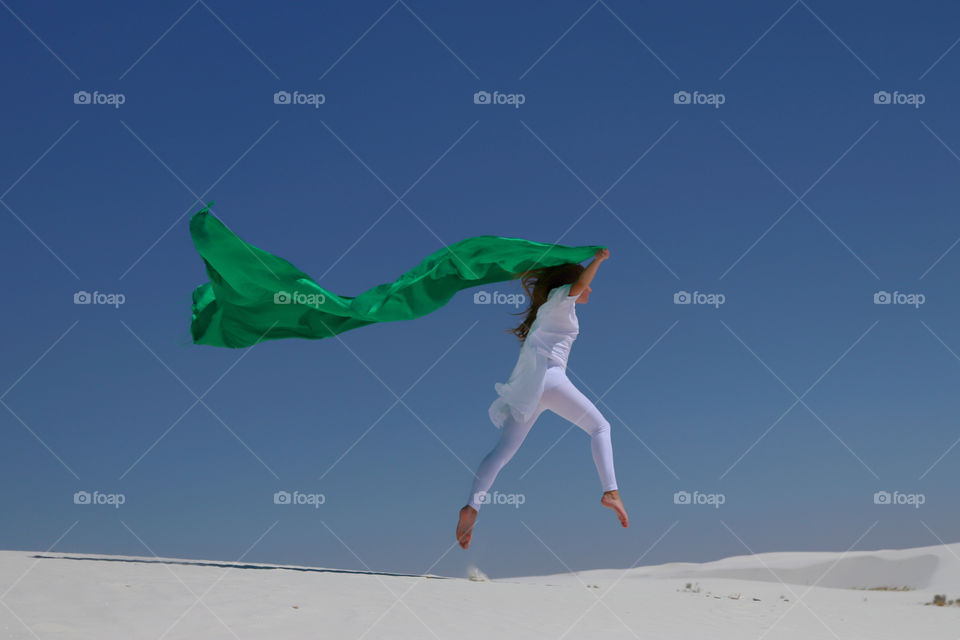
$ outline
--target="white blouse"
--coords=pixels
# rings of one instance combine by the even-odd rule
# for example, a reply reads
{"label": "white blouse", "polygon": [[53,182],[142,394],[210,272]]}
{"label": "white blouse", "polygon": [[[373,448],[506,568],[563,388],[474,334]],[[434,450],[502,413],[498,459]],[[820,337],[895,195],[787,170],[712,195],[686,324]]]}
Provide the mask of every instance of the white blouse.
{"label": "white blouse", "polygon": [[556,287],[549,292],[547,300],[538,308],[535,319],[521,348],[518,360],[507,382],[494,384],[498,397],[491,405],[488,412],[491,420],[496,427],[502,428],[506,417],[511,414],[518,421],[523,422],[531,417],[539,404],[543,392],[546,369],[551,362],[566,368],[571,347],[579,332],[579,326],[574,305],[580,294],[569,296],[571,284]]}

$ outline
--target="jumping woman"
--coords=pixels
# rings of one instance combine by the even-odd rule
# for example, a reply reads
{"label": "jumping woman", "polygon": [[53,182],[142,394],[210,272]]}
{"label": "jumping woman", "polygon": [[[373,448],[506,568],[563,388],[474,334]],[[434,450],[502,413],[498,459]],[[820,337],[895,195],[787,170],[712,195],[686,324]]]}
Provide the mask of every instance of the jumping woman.
{"label": "jumping woman", "polygon": [[507,383],[494,384],[498,396],[489,409],[490,419],[501,431],[498,442],[482,461],[475,477],[468,502],[460,511],[456,534],[461,548],[468,549],[478,511],[498,473],[517,451],[541,413],[548,409],[581,428],[590,436],[592,454],[602,486],[601,504],[615,511],[623,528],[629,525],[628,517],[618,492],[615,476],[609,423],[589,399],[575,387],[565,373],[571,347],[580,330],[574,304],[588,302],[592,281],[600,264],[610,256],[609,249],[600,249],[586,268],[576,262],[524,272],[521,282],[531,301],[525,320],[512,331],[522,342],[518,361]]}

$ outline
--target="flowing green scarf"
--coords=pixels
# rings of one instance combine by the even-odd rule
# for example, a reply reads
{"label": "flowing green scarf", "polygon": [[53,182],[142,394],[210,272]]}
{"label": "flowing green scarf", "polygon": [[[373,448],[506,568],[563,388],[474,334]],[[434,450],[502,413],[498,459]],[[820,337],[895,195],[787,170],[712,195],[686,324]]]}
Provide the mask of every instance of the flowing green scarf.
{"label": "flowing green scarf", "polygon": [[203,259],[210,280],[193,291],[191,331],[194,343],[233,348],[244,348],[265,340],[296,337],[311,339],[326,338],[351,329],[379,322],[413,319],[435,311],[444,305],[460,290],[479,285],[510,280],[526,270],[585,261],[603,246],[574,247],[487,235],[468,238],[432,253],[394,281],[376,286],[355,297],[337,295],[325,289],[289,262],[243,241],[208,211],[211,203],[191,217],[190,232],[197,250]]}

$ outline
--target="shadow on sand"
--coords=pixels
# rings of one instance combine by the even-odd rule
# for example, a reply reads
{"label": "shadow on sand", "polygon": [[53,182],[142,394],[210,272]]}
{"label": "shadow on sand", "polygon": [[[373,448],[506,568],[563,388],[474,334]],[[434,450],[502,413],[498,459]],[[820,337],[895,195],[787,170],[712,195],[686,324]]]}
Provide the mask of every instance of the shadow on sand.
{"label": "shadow on sand", "polygon": [[435,579],[448,579],[444,576],[409,574],[371,571],[349,570],[276,565],[248,564],[195,560],[148,558],[119,558],[88,556],[70,556],[34,554],[29,557],[41,559],[59,559],[102,562],[114,562],[152,564],[177,565],[260,570],[281,570],[322,573],[387,576],[400,577],[419,577]]}

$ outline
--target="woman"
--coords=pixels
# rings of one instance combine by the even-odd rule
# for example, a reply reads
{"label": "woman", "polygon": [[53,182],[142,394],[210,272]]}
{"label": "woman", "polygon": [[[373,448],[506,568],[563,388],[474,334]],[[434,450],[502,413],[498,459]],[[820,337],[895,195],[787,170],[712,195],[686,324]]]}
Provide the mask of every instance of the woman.
{"label": "woman", "polygon": [[520,355],[508,382],[495,384],[498,397],[489,408],[490,419],[501,431],[499,441],[481,463],[473,483],[468,504],[461,509],[456,533],[460,546],[465,549],[469,547],[478,511],[498,473],[517,451],[540,414],[547,409],[577,425],[590,435],[593,458],[601,481],[603,492],[600,504],[615,510],[623,528],[629,525],[627,514],[619,495],[615,477],[609,424],[589,399],[574,386],[566,375],[566,366],[571,346],[579,331],[575,303],[587,303],[591,289],[590,285],[599,265],[611,255],[608,249],[600,249],[587,267],[574,263],[539,269],[524,274],[521,281],[532,302],[523,323],[511,331],[522,340]]}

